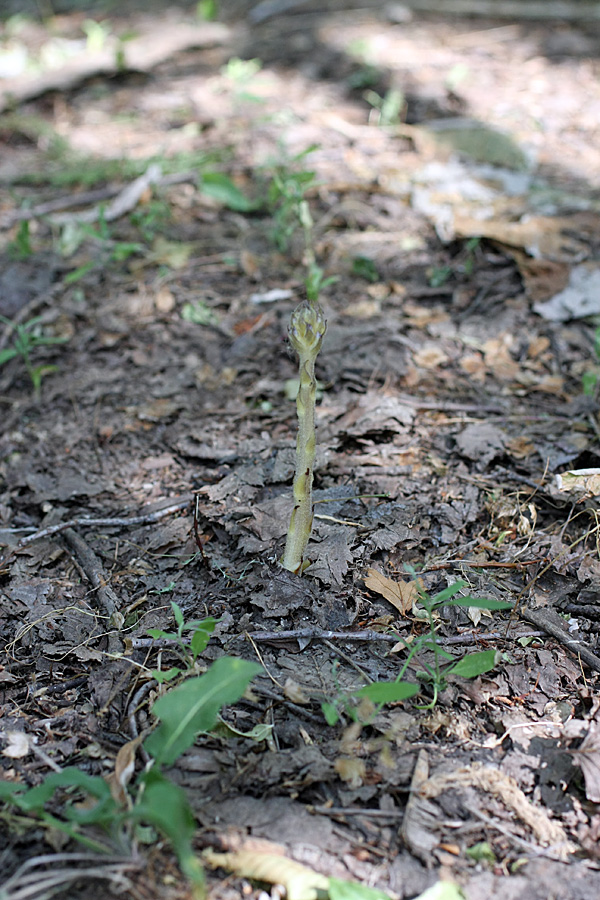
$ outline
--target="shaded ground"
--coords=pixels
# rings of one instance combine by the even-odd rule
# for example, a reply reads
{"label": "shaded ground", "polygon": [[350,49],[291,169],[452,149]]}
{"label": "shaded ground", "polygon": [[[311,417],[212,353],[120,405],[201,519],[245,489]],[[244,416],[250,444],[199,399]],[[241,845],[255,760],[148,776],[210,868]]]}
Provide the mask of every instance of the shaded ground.
{"label": "shaded ground", "polygon": [[[269,740],[204,738],[168,774],[187,789],[200,823],[199,847],[247,837],[275,842],[318,871],[378,887],[394,898],[413,898],[442,876],[459,882],[467,898],[597,898],[599,811],[597,723],[598,531],[594,482],[561,492],[554,475],[599,466],[593,320],[553,321],[532,307],[557,295],[582,263],[592,278],[599,252],[598,31],[593,25],[399,17],[338,1],[252,24],[237,4],[222,5],[227,28],[205,47],[181,49],[145,72],[76,78],[69,90],[34,96],[0,121],[3,225],[0,313],[23,324],[38,316],[46,334],[67,341],[35,350],[33,363],[51,365],[36,399],[21,358],[0,368],[1,641],[0,693],[4,778],[37,784],[53,766],[76,765],[93,774],[109,774],[119,747],[150,724],[148,709],[157,689],[149,670],[172,665],[170,651],[147,640],[148,628],[172,629],[171,599],[192,619],[212,615],[220,621],[202,660],[235,653],[262,662],[253,695],[225,713],[229,723],[244,734],[260,723],[272,726]],[[197,178],[200,153],[205,170],[227,172],[247,197],[263,202],[275,170],[291,188],[299,171],[316,172],[309,192],[317,260],[337,280],[322,296],[329,326],[319,365],[317,508],[308,573],[300,580],[278,567],[289,513],[295,437],[294,406],[284,389],[297,370],[285,338],[290,311],[304,296],[303,234],[278,210],[233,211],[208,195]],[[445,610],[438,635],[447,651],[498,648],[495,671],[474,680],[452,678],[433,709],[410,702],[386,707],[368,725],[326,724],[321,708],[371,680],[394,679],[405,653],[389,650],[423,631],[414,608],[364,586],[369,567],[404,583],[406,563],[416,567],[432,594],[462,578],[473,596],[508,600],[520,609],[512,618]],[[25,235],[15,211],[90,188],[105,188],[105,204],[152,158],[162,158],[162,181],[148,185],[131,212],[84,234],[41,215]],[[452,155],[438,122],[460,115],[511,134],[503,158],[490,160],[489,141],[465,157]],[[132,897],[187,895],[167,850],[156,843],[127,890]],[[33,831],[5,815],[0,859],[7,878],[26,859],[49,850],[41,828]],[[165,36],[186,13],[172,12],[160,19],[131,14],[123,26]],[[384,127],[363,91],[400,100],[398,114]],[[214,897],[238,897],[243,882],[210,876]],[[94,171],[99,159],[141,160],[139,168]],[[74,526],[23,544],[24,536],[76,519]],[[259,72],[226,63],[231,57],[263,60]],[[80,34],[81,16],[57,22],[65,34]],[[30,25],[22,39],[34,47],[42,32]],[[120,524],[86,525],[84,518],[125,520]],[[0,345],[9,347],[14,335],[6,325]],[[570,753],[589,731],[583,754]]]}

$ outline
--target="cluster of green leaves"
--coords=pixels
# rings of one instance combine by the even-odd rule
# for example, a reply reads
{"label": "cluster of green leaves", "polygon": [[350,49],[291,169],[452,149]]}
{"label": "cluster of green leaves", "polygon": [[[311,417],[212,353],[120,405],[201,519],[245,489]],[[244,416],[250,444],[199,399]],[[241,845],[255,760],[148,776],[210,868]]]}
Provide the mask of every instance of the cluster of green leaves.
{"label": "cluster of green leaves", "polygon": [[7,347],[0,351],[0,366],[15,358],[20,357],[30,378],[35,395],[39,396],[43,376],[58,370],[56,365],[43,364],[35,365],[31,358],[36,349],[40,347],[63,343],[69,339],[64,337],[46,335],[41,327],[41,317],[35,317],[22,324],[16,323],[0,314],[0,321],[10,328],[13,336],[11,346]]}
{"label": "cluster of green leaves", "polygon": [[[168,682],[184,674],[194,670],[198,657],[204,652],[216,625],[216,621],[213,617],[186,622],[182,610],[176,602],[171,601],[171,606],[176,626],[176,632],[169,632],[158,629],[148,629],[148,634],[155,639],[166,639],[174,642],[174,648],[181,659],[181,666],[173,666],[166,670],[152,670],[152,676],[160,683]],[[186,632],[192,632],[188,642],[185,638]]]}
{"label": "cluster of green leaves", "polygon": [[[357,718],[356,708],[361,699],[365,698],[375,705],[377,710],[387,703],[392,703],[407,699],[425,690],[432,699],[420,708],[429,709],[436,705],[439,695],[448,686],[448,678],[452,675],[468,678],[474,678],[493,669],[498,661],[498,651],[492,649],[467,653],[457,658],[442,647],[437,635],[437,627],[440,611],[445,607],[477,608],[492,611],[511,609],[511,604],[503,601],[458,594],[468,585],[463,581],[458,581],[432,596],[422,589],[417,580],[421,616],[426,626],[425,631],[410,642],[397,634],[398,641],[404,645],[407,655],[395,681],[373,682],[350,694],[337,696],[333,701],[321,704],[328,724],[336,724],[342,711],[352,718]],[[416,682],[404,680],[408,669],[417,663]],[[410,573],[417,577],[412,569]]]}
{"label": "cluster of green leaves", "polygon": [[368,89],[363,93],[364,98],[373,108],[378,125],[382,127],[397,125],[399,124],[406,106],[406,101],[404,95],[401,91],[391,88],[382,96],[372,89]]}
{"label": "cluster of green leaves", "polygon": [[467,240],[458,258],[454,261],[452,265],[448,264],[440,266],[433,266],[428,271],[428,279],[431,287],[441,287],[449,280],[451,276],[460,276],[468,278],[472,275],[475,266],[476,252],[481,242],[480,237],[475,237]]}
{"label": "cluster of green leaves", "polygon": [[[261,667],[255,663],[229,657],[216,659],[204,675],[188,678],[155,701],[151,711],[160,723],[142,743],[152,760],[130,785],[120,782],[125,793],[123,799],[117,799],[108,782],[103,777],[90,775],[73,766],[47,776],[41,784],[33,788],[12,782],[0,781],[0,799],[20,813],[50,828],[57,829],[92,850],[101,853],[127,852],[138,835],[140,826],[150,826],[170,841],[177,855],[181,868],[200,896],[203,892],[204,878],[202,866],[194,852],[192,842],[196,827],[195,819],[185,792],[164,775],[163,768],[172,765],[181,754],[192,746],[198,734],[211,731],[217,723],[220,709],[239,700]],[[189,623],[190,628],[197,626],[192,637],[196,650],[204,643],[205,628],[199,623]],[[186,626],[178,621],[177,636],[181,636]],[[106,839],[95,836],[99,828]],[[49,806],[60,811],[50,813]]]}
{"label": "cluster of green leaves", "polygon": [[304,167],[305,159],[317,149],[318,145],[312,145],[291,158],[284,158],[272,167],[271,178],[267,194],[267,204],[273,218],[272,238],[277,248],[283,253],[287,252],[292,238],[300,226],[303,231],[306,243],[308,237],[312,250],[312,220],[305,194],[316,185],[316,176],[314,171]]}

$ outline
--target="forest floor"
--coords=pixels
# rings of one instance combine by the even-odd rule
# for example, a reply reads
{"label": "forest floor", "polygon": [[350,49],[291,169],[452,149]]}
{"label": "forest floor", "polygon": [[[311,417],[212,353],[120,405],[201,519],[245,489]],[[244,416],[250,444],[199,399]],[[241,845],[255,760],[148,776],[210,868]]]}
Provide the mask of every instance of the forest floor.
{"label": "forest floor", "polygon": [[[597,900],[600,887],[599,530],[598,508],[600,343],[594,317],[600,315],[600,26],[408,15],[402,6],[331,1],[252,21],[235,3],[221,3],[221,22],[202,25],[185,9],[113,15],[96,34],[81,14],[57,16],[50,25],[12,21],[3,34],[1,63],[26,57],[40,65],[5,77],[0,126],[0,553],[0,762],[3,780],[31,787],[70,765],[91,776],[125,775],[116,753],[152,727],[151,705],[164,690],[155,674],[183,664],[175,644],[148,636],[149,628],[173,633],[177,608],[186,623],[214,616],[215,633],[190,669],[199,673],[224,654],[260,663],[249,694],[224,709],[225,728],[200,736],[164,775],[184,789],[197,819],[196,848],[276,850],[323,874],[379,889],[394,900],[415,897],[442,880],[463,891],[436,895],[474,900]],[[67,799],[58,793],[40,814],[0,805],[0,895],[7,900],[50,895],[43,879],[28,892],[24,862],[57,873],[62,896],[182,899],[191,894],[167,842],[133,832],[112,863],[60,855],[78,849],[46,816],[62,820]],[[314,526],[306,573],[296,577],[279,566],[290,511],[296,424],[293,385],[298,365],[286,339],[290,313],[303,298],[310,251],[331,282],[320,293],[329,328],[319,357]],[[430,597],[461,580],[461,594],[510,602],[513,612],[443,605],[430,638],[409,566]],[[421,686],[415,697],[375,706],[359,702],[356,692],[372,682],[394,682],[415,645],[402,679]],[[212,898],[259,896],[251,871],[231,875],[218,868],[206,874]],[[457,659],[496,650],[494,668],[473,678],[435,667],[442,651]],[[58,68],[44,68],[53,53],[65,54]],[[139,65],[126,62],[137,40]]]}

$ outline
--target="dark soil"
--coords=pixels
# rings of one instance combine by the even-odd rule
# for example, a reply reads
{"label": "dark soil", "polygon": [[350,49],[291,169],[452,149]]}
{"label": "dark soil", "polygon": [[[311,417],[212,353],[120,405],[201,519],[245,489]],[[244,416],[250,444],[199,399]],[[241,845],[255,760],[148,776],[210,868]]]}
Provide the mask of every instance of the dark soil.
{"label": "dark soil", "polygon": [[[159,688],[148,673],[175,664],[171,648],[152,645],[147,629],[173,629],[172,600],[189,620],[214,615],[219,621],[201,666],[226,653],[259,661],[264,668],[249,696],[223,715],[243,735],[259,724],[271,725],[268,740],[203,736],[167,775],[186,789],[199,822],[198,848],[263,838],[319,872],[381,888],[392,898],[413,898],[441,878],[458,882],[468,900],[595,900],[598,896],[598,745],[588,740],[585,780],[572,752],[596,722],[600,571],[596,490],[559,491],[555,475],[600,466],[596,394],[583,391],[582,377],[597,372],[594,320],[551,321],[532,307],[561,290],[574,266],[599,260],[597,214],[600,185],[598,28],[584,23],[493,21],[417,14],[401,24],[379,4],[335,2],[300,7],[255,24],[239,3],[221,4],[230,35],[216,46],[180,51],[149,72],[92,77],[64,92],[41,93],[0,121],[1,314],[66,341],[37,347],[31,363],[51,366],[36,397],[21,357],[0,367],[0,696],[3,778],[35,785],[57,766],[109,775],[120,747],[152,723],[150,708]],[[568,222],[548,253],[505,236],[527,213],[511,195],[495,214],[507,232],[471,241],[466,229],[447,236],[417,192],[450,155],[409,128],[459,115],[505,130],[527,153],[545,199],[530,215]],[[309,195],[317,260],[336,280],[321,296],[329,326],[319,362],[318,450],[311,565],[301,578],[279,566],[290,511],[296,411],[285,391],[297,368],[286,339],[289,314],[305,296],[302,230],[282,239],[282,222],[262,204],[277,160],[285,172],[315,171]],[[64,255],[58,225],[41,216],[29,228],[30,252],[19,253],[16,210],[89,189],[59,180],[72,164],[24,125],[25,116],[46,122],[73,151],[93,161],[205,153],[208,169],[226,172],[256,207],[237,212],[208,197],[195,177],[148,188],[137,207]],[[394,680],[406,653],[394,643],[423,633],[411,602],[404,611],[365,585],[368,568],[408,584],[407,564],[417,569],[431,594],[462,578],[470,594],[514,603],[512,616],[445,608],[436,632],[448,653],[498,649],[495,670],[473,680],[454,677],[436,701],[426,683],[418,698],[384,707],[371,721],[327,725],[321,707],[372,681]],[[0,811],[1,869],[6,878],[38,854],[77,849],[56,832],[27,822]],[[189,895],[168,847],[155,841],[119,896],[177,898]],[[361,80],[381,97],[397,89],[403,98],[398,122],[379,128]],[[137,13],[134,8],[117,26],[166,28],[185,11]],[[208,874],[213,897],[230,898],[258,889],[222,872]],[[97,889],[74,878],[64,897],[112,896],[120,886],[108,873]],[[237,77],[224,67],[231,57],[263,60],[259,73]],[[94,188],[121,190],[132,177],[91,178]],[[72,13],[55,25],[74,32],[85,16]],[[118,249],[133,241],[143,248],[123,261]],[[459,178],[451,189],[467,205],[469,192]],[[4,324],[0,347],[12,346],[13,332]]]}

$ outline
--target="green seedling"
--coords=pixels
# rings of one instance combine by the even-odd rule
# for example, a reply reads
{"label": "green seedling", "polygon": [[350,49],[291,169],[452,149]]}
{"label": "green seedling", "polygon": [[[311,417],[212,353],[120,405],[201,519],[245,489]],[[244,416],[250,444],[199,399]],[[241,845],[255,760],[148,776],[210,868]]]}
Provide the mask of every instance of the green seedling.
{"label": "green seedling", "polygon": [[217,0],[199,0],[196,6],[196,16],[201,21],[213,21],[217,18],[218,12],[218,4]]}
{"label": "green seedling", "polygon": [[296,403],[297,407],[298,427],[296,450],[296,467],[293,485],[293,495],[294,503],[287,535],[285,550],[282,560],[283,567],[294,573],[301,574],[305,566],[304,555],[312,529],[313,514],[312,491],[314,465],[316,452],[315,403],[317,385],[315,374],[315,362],[321,348],[326,329],[326,321],[322,310],[318,303],[307,302],[298,306],[292,315],[289,330],[290,341],[299,358],[299,387]]}
{"label": "green seedling", "polygon": [[290,159],[285,159],[274,166],[267,194],[267,203],[273,217],[273,224],[272,236],[275,244],[280,252],[287,252],[292,238],[299,226],[302,227],[306,244],[308,230],[312,233],[312,218],[309,225],[310,212],[305,199],[306,192],[316,185],[315,172],[300,167],[308,155],[316,150],[318,145],[312,145]]}
{"label": "green seedling", "polygon": [[28,220],[23,220],[20,224],[14,240],[9,243],[7,248],[9,257],[14,260],[23,261],[29,258],[33,254],[33,250],[30,239],[30,226]]}
{"label": "green seedling", "polygon": [[[352,718],[356,718],[356,703],[365,698],[375,705],[375,714],[385,703],[393,703],[413,696],[425,688],[432,693],[432,700],[419,708],[430,709],[435,707],[440,693],[447,687],[449,676],[454,675],[469,679],[474,678],[493,669],[499,658],[499,652],[493,649],[465,654],[458,658],[449,653],[442,647],[437,635],[437,624],[442,608],[451,606],[482,609],[493,611],[512,609],[511,603],[485,598],[476,598],[469,595],[457,596],[468,584],[463,581],[458,581],[432,596],[422,588],[413,569],[406,567],[415,579],[419,599],[416,609],[417,616],[422,619],[426,626],[425,632],[409,642],[400,635],[396,635],[407,651],[407,656],[395,680],[388,682],[373,682],[357,691],[338,697],[322,706],[328,724],[336,724],[342,710]],[[417,683],[404,681],[405,676],[413,661],[419,668],[416,674]]]}
{"label": "green seedling", "polygon": [[[204,651],[216,626],[216,620],[211,617],[205,619],[186,622],[182,611],[177,602],[171,601],[171,606],[177,628],[176,632],[168,632],[158,629],[149,629],[147,633],[153,638],[171,640],[175,642],[175,647],[181,658],[183,667],[174,666],[165,671],[153,670],[151,674],[159,683],[168,682],[177,677],[194,671],[197,659]],[[187,632],[193,632],[188,640],[186,636]]]}
{"label": "green seedling", "polygon": [[219,321],[218,317],[214,311],[206,305],[205,301],[199,300],[194,303],[185,303],[182,308],[181,313],[181,318],[191,323],[203,326],[214,326],[218,325]]}
{"label": "green seedling", "polygon": [[435,266],[430,268],[427,273],[428,277],[428,281],[431,287],[440,287],[444,285],[452,275],[458,276],[465,276],[468,278],[472,275],[475,266],[476,252],[481,242],[480,237],[475,237],[467,240],[457,259],[450,265]]}
{"label": "green seedling", "polygon": [[[419,597],[418,611],[426,625],[426,631],[410,644],[398,635],[408,652],[407,657],[395,682],[401,682],[414,657],[416,657],[422,669],[416,675],[421,684],[427,685],[433,694],[432,700],[422,708],[432,708],[436,705],[439,693],[447,687],[449,675],[455,675],[467,678],[474,678],[494,668],[497,660],[497,650],[488,650],[465,654],[458,659],[443,649],[437,637],[437,619],[443,607],[477,608],[492,611],[511,609],[511,603],[485,598],[476,598],[469,595],[457,596],[468,584],[463,581],[458,581],[432,596],[420,586],[420,582],[416,580]],[[373,685],[368,685],[363,691],[362,696],[368,696],[368,690]],[[433,662],[424,660],[433,653]],[[409,570],[416,579],[416,574],[413,569]]]}
{"label": "green seedling", "polygon": [[346,80],[348,87],[352,90],[357,90],[374,89],[381,79],[381,72],[376,66],[368,64],[364,64],[353,72]]}
{"label": "green seedling", "polygon": [[155,238],[157,234],[163,232],[166,224],[170,222],[172,216],[169,204],[162,200],[158,199],[153,199],[147,203],[139,207],[132,211],[129,217],[131,224],[138,229],[144,241],[149,243]]}
{"label": "green seedling", "polygon": [[262,68],[262,61],[258,59],[245,60],[237,57],[232,57],[221,70],[221,73],[230,83],[235,102],[239,104],[248,103],[262,103],[264,99],[250,91],[255,78]]}
{"label": "green seedling", "polygon": [[322,291],[327,287],[339,280],[339,276],[325,276],[324,271],[314,261],[309,263],[307,274],[305,278],[305,285],[308,301],[317,304]]}
{"label": "green seedling", "polygon": [[383,97],[373,90],[368,90],[364,92],[363,97],[373,108],[373,116],[377,125],[382,127],[398,125],[401,121],[402,115],[406,105],[405,97],[402,92],[396,89],[391,89],[387,91]]}
{"label": "green seedling", "polygon": [[111,33],[111,27],[109,22],[100,22],[90,19],[86,19],[83,23],[81,27],[86,36],[86,49],[88,53],[94,53],[102,51]]}
{"label": "green seedling", "polygon": [[380,280],[379,273],[375,264],[371,258],[364,256],[356,256],[352,262],[352,274],[359,277],[363,278],[369,282],[374,283]]}
{"label": "green seedling", "polygon": [[162,768],[173,764],[181,754],[191,747],[198,735],[212,731],[217,724],[221,707],[238,701],[260,668],[257,664],[236,658],[221,657],[200,677],[192,678],[160,697],[151,709],[159,724],[143,743],[151,762],[134,778],[135,741],[130,743],[131,765],[116,765],[115,777],[112,785],[101,775],[90,775],[73,766],[48,775],[40,785],[28,790],[24,784],[0,780],[0,801],[20,813],[20,825],[28,821],[63,833],[98,854],[131,853],[141,835],[147,838],[148,826],[169,839],[177,856],[182,871],[189,880],[196,898],[205,897],[203,868],[194,852],[192,843],[196,828],[195,818],[185,791],[165,777]]}
{"label": "green seedling", "polygon": [[39,396],[43,376],[58,370],[58,366],[49,364],[34,365],[31,358],[33,352],[40,347],[64,343],[69,339],[65,337],[54,337],[44,334],[40,327],[41,317],[35,317],[23,324],[13,322],[9,319],[0,315],[0,321],[9,327],[13,334],[12,346],[0,350],[0,366],[17,357],[21,357],[33,387],[35,396]]}

